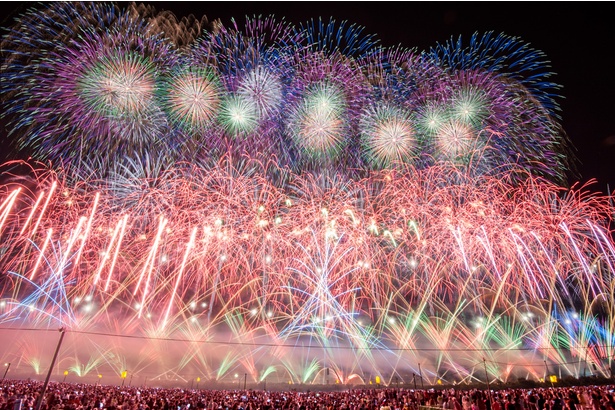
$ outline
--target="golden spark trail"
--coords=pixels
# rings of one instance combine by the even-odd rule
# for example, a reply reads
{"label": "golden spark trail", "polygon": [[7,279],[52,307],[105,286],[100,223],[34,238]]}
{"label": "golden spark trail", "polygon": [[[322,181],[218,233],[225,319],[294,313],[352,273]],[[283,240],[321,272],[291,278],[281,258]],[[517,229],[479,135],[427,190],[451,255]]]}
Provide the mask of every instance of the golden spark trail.
{"label": "golden spark trail", "polygon": [[0,233],[2,232],[2,228],[14,204],[16,198],[21,190],[21,188],[18,188],[18,189],[12,192],[7,199],[3,202],[2,207],[3,208],[4,208],[0,221]]}
{"label": "golden spark trail", "polygon": [[186,265],[188,256],[195,243],[195,239],[197,231],[196,226],[192,231],[189,242],[187,243],[186,248],[180,269],[177,275],[176,281],[169,302],[162,324],[161,329],[165,328],[173,303],[177,294],[177,290],[182,277],[182,275]]}
{"label": "golden spark trail", "polygon": [[594,297],[596,297],[602,293],[597,289],[593,286],[597,286],[595,279],[591,273],[588,265],[586,260],[583,256],[567,225],[563,222],[559,225],[566,233],[568,237],[576,255],[583,268],[584,273],[587,277],[588,282],[589,282],[594,293]]}
{"label": "golden spark trail", "polygon": [[94,286],[97,284],[101,276],[101,273],[106,264],[106,261],[110,259],[109,255],[110,255],[113,246],[124,221],[126,217],[125,215],[123,218],[118,221],[115,228],[107,248],[104,252],[102,256],[102,260],[99,267],[97,271],[93,282]]}
{"label": "golden spark trail", "polygon": [[595,236],[601,238],[598,242],[602,251],[605,256],[608,254],[604,248],[604,243],[608,247],[611,257],[607,257],[605,258],[611,272],[615,271],[614,261],[615,263],[615,246],[611,243],[609,241],[606,237],[604,232],[598,227],[588,221],[587,222]]}
{"label": "golden spark trail", "polygon": [[139,280],[133,294],[135,296],[139,288],[147,271],[147,277],[145,281],[144,288],[142,295],[142,300],[139,306],[138,310],[139,312],[138,317],[140,318],[142,313],[143,307],[145,303],[146,297],[149,290],[149,283],[154,266],[154,260],[156,256],[161,237],[165,227],[167,223],[167,219],[162,216],[160,216],[158,231],[151,249],[143,269],[140,275]]}
{"label": "golden spark trail", "polygon": [[29,214],[29,215],[21,230],[20,235],[23,235],[25,231],[33,217],[35,212],[43,197],[45,193],[43,190],[39,195]]}
{"label": "golden spark trail", "polygon": [[77,266],[80,260],[83,249],[90,232],[93,218],[96,211],[100,196],[99,192],[95,193],[94,203],[84,232],[81,236],[81,244],[76,256],[74,263],[74,266]]}
{"label": "golden spark trail", "polygon": [[44,257],[45,252],[50,241],[52,233],[52,228],[48,229],[47,235],[42,248],[39,253],[39,255],[35,264],[35,265],[32,270],[30,278],[31,282],[34,278],[39,266],[41,262]]}
{"label": "golden spark trail", "polygon": [[124,215],[120,223],[121,225],[121,230],[118,242],[115,248],[115,252],[112,261],[112,263],[109,269],[109,273],[107,279],[104,290],[107,291],[109,287],[112,276],[117,260],[121,246],[122,240],[124,236],[126,226],[128,218],[128,215]]}
{"label": "golden spark trail", "polygon": [[57,186],[57,181],[54,181],[51,187],[48,195],[44,205],[41,211],[37,220],[36,224],[32,230],[29,235],[31,237],[35,234],[42,219],[48,206],[54,192]]}

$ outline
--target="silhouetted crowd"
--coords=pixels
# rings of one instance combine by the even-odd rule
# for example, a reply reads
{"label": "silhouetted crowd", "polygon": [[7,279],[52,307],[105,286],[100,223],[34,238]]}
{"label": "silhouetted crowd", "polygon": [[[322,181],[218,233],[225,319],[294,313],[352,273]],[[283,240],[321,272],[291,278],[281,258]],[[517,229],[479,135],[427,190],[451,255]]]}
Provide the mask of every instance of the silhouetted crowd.
{"label": "silhouetted crowd", "polygon": [[[145,409],[178,410],[206,409],[211,410],[413,410],[615,410],[614,386],[555,387],[551,388],[487,390],[473,389],[414,390],[402,388],[354,389],[332,392],[315,392],[247,390],[225,390],[173,389],[111,386],[49,382],[40,410],[141,410]],[[24,410],[35,409],[43,384],[37,381],[5,380],[0,383],[0,410]]]}

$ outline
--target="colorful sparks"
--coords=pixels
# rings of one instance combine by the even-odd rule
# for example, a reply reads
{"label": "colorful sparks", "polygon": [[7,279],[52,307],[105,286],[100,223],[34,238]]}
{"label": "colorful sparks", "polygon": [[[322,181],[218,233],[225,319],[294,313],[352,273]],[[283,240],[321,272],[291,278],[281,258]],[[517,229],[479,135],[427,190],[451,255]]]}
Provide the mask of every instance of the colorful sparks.
{"label": "colorful sparks", "polygon": [[[615,349],[615,251],[613,197],[587,193],[586,187],[566,187],[574,168],[570,143],[559,123],[557,102],[544,55],[506,34],[473,36],[468,48],[459,40],[422,52],[384,48],[354,25],[318,22],[299,27],[269,18],[248,20],[245,30],[195,20],[182,41],[176,20],[148,9],[105,4],[49,3],[27,12],[1,41],[8,58],[2,66],[2,103],[14,137],[38,162],[7,162],[0,170],[0,326],[22,342],[31,331],[67,327],[66,358],[81,378],[126,369],[146,375],[199,375],[214,381],[229,381],[238,368],[257,383],[268,377],[299,383],[324,383],[331,368],[342,384],[379,377],[409,381],[419,370],[428,381],[469,382],[476,380],[486,357],[491,373],[505,382],[509,376],[544,377],[544,362],[568,375],[579,376],[590,363],[595,374],[608,374]],[[32,339],[3,351],[37,375],[47,353]]]}

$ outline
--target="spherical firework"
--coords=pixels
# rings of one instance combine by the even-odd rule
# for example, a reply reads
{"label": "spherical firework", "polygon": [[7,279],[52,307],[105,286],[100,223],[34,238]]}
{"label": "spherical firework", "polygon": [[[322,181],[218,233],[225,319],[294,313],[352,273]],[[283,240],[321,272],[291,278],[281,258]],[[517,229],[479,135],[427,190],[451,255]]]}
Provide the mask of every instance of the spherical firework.
{"label": "spherical firework", "polygon": [[454,163],[462,162],[466,163],[472,155],[478,151],[479,147],[478,137],[473,129],[469,126],[460,121],[456,121],[452,120],[445,123],[441,126],[435,136],[434,141],[436,148],[436,155]]}
{"label": "spherical firework", "polygon": [[222,102],[219,116],[219,120],[222,126],[230,135],[235,136],[248,134],[254,131],[258,125],[258,108],[254,101],[244,96],[235,94],[227,96]]}
{"label": "spherical firework", "polygon": [[[484,151],[490,155],[489,166],[493,169],[509,168],[514,163],[517,169],[532,169],[533,174],[542,176],[556,182],[565,184],[568,177],[576,175],[575,160],[568,137],[557,122],[559,118],[558,90],[560,86],[549,80],[555,74],[549,71],[549,63],[543,52],[534,49],[517,37],[490,32],[482,35],[474,34],[466,46],[460,38],[433,47],[426,55],[449,74],[454,85],[451,89],[463,90],[470,86],[488,98],[490,115],[484,126],[495,149]],[[551,153],[540,158],[535,156],[539,150],[542,154]],[[524,132],[516,127],[523,123]],[[559,149],[554,149],[553,143],[559,144]]]}
{"label": "spherical firework", "polygon": [[219,79],[212,68],[203,68],[188,66],[171,73],[162,80],[161,93],[161,104],[164,108],[171,123],[185,132],[191,134],[203,133],[215,125],[215,121],[219,113],[223,91]]}
{"label": "spherical firework", "polygon": [[240,81],[237,93],[244,99],[252,102],[256,109],[259,121],[267,120],[272,117],[277,116],[280,110],[282,101],[282,84],[279,78],[273,73],[265,67],[258,66],[246,74]]}
{"label": "spherical firework", "polygon": [[417,113],[418,117],[417,124],[420,128],[421,133],[426,136],[432,136],[438,133],[441,128],[449,119],[449,115],[444,107],[440,104],[431,102],[420,108]]}
{"label": "spherical firework", "polygon": [[299,146],[310,156],[334,157],[338,154],[345,140],[348,125],[345,120],[346,101],[344,95],[333,85],[326,83],[320,83],[307,90],[303,99],[294,109],[292,116],[289,122],[289,129],[295,142]]}
{"label": "spherical firework", "polygon": [[82,111],[95,113],[101,119],[109,119],[109,130],[113,135],[117,135],[131,143],[139,143],[148,138],[151,129],[156,129],[157,118],[163,125],[166,119],[154,105],[154,95],[156,88],[154,64],[142,56],[131,52],[124,52],[120,51],[111,56],[103,56],[82,66],[75,82],[75,91],[84,106]]}
{"label": "spherical firework", "polygon": [[[15,77],[27,84],[16,108],[20,111],[19,127],[28,126],[28,131],[19,135],[22,147],[32,147],[38,157],[60,163],[88,161],[103,151],[107,157],[116,158],[135,150],[149,149],[148,145],[158,148],[163,135],[169,135],[166,117],[154,99],[157,78],[174,60],[172,46],[159,35],[143,36],[144,22],[130,18],[124,13],[99,25],[87,25],[65,28],[62,40],[35,52],[27,72]],[[72,15],[81,10],[81,5],[63,5],[63,12]],[[9,74],[20,69],[20,65],[9,65],[5,68]],[[41,24],[48,24],[51,31],[59,22],[44,20]],[[58,7],[51,5],[49,11],[55,15]],[[37,30],[45,31],[44,25]]]}
{"label": "spherical firework", "polygon": [[517,37],[491,32],[480,35],[476,33],[472,35],[467,46],[463,42],[461,36],[456,40],[452,39],[431,49],[428,54],[440,66],[456,71],[465,71],[469,70],[488,71],[504,77],[518,81],[534,95],[552,116],[556,116],[560,106],[554,98],[560,86],[548,80],[555,74],[547,70],[550,66],[545,54],[541,51],[535,49]]}
{"label": "spherical firework", "polygon": [[418,150],[418,143],[414,123],[409,113],[390,105],[379,105],[370,109],[361,120],[360,127],[365,148],[369,156],[368,161],[378,165],[381,168],[385,168],[396,162],[411,162],[417,154]]}
{"label": "spherical firework", "polygon": [[483,122],[489,115],[489,107],[485,92],[479,89],[467,88],[469,89],[460,88],[455,96],[454,95],[451,110],[451,118],[462,123],[470,126],[479,131]]}

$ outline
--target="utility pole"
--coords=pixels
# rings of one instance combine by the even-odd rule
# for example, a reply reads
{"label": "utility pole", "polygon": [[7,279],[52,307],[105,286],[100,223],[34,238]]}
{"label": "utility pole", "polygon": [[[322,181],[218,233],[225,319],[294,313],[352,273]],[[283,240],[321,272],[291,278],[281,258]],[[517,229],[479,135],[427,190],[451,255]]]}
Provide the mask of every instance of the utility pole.
{"label": "utility pole", "polygon": [[544,360],[545,368],[546,369],[545,382],[546,384],[546,378],[548,377],[551,382],[552,387],[554,387],[553,381],[550,376],[548,367],[547,362],[548,361]]}
{"label": "utility pole", "polygon": [[48,373],[36,405],[35,410],[40,410],[42,405],[52,371],[63,340],[65,334],[65,330],[62,326],[59,330],[61,334],[49,369]]}
{"label": "utility pole", "polygon": [[486,360],[483,356],[483,360],[486,376],[487,389],[489,402],[491,405],[492,401],[491,393],[490,389],[489,376],[487,371]]}
{"label": "utility pole", "polygon": [[422,374],[421,367],[420,363],[418,363],[419,375],[421,383],[421,386],[424,391],[424,386]]}
{"label": "utility pole", "polygon": [[10,368],[11,364],[10,362],[6,363],[5,362],[6,369],[3,376],[2,380],[4,380]]}

